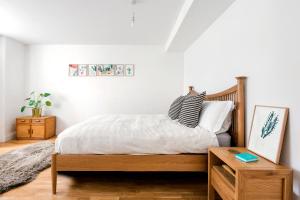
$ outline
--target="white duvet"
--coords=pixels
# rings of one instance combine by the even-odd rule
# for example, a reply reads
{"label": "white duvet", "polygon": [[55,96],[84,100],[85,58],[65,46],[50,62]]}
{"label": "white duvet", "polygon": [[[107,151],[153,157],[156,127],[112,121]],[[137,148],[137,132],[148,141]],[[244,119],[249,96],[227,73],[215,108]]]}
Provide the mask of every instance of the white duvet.
{"label": "white duvet", "polygon": [[168,154],[191,153],[206,153],[209,146],[218,146],[218,141],[216,135],[205,130],[199,127],[193,128],[189,128],[182,125],[177,122],[172,120],[167,115],[101,115],[82,122],[64,130],[58,137],[55,143],[55,152],[63,154]]}

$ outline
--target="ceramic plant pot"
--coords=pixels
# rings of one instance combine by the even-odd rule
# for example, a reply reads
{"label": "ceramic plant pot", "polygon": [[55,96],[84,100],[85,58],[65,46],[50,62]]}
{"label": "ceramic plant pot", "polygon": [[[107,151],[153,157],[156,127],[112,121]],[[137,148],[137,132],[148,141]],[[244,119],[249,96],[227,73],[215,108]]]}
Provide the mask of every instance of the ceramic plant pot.
{"label": "ceramic plant pot", "polygon": [[42,109],[40,108],[33,108],[32,111],[32,117],[41,117]]}

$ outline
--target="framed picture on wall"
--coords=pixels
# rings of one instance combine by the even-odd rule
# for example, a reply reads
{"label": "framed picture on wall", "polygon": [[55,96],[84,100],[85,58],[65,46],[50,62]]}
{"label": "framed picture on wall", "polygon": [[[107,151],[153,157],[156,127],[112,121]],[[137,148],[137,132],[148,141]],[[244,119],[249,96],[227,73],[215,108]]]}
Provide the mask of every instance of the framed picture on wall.
{"label": "framed picture on wall", "polygon": [[80,64],[79,66],[78,64],[78,75],[81,76],[87,76],[88,74],[88,65],[84,64]]}
{"label": "framed picture on wall", "polygon": [[287,121],[288,113],[288,108],[284,107],[262,106],[256,104],[252,120],[250,135],[248,145],[248,149],[269,160],[277,164],[279,163],[280,155]]}
{"label": "framed picture on wall", "polygon": [[71,77],[75,76],[78,76],[78,64],[69,64],[69,76],[73,76]]}
{"label": "framed picture on wall", "polygon": [[101,76],[102,71],[103,69],[103,65],[101,64],[97,64],[97,76]]}
{"label": "framed picture on wall", "polygon": [[129,64],[125,65],[125,76],[134,76],[134,65],[132,64]]}
{"label": "framed picture on wall", "polygon": [[120,64],[116,64],[115,66],[114,64],[115,71],[115,75],[118,76],[124,76],[125,70],[125,69],[124,65]]}
{"label": "framed picture on wall", "polygon": [[88,75],[91,76],[96,76],[97,74],[97,65],[93,64],[89,64],[88,67]]}
{"label": "framed picture on wall", "polygon": [[101,65],[98,65],[98,74],[100,74],[100,76],[114,76],[114,69],[112,64],[105,64]]}

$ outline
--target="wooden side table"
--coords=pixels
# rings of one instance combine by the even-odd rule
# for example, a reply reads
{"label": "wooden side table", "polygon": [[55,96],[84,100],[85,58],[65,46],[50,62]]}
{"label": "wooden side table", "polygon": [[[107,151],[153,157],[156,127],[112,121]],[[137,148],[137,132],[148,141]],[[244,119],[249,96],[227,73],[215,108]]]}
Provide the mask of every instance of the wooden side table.
{"label": "wooden side table", "polygon": [[228,150],[234,150],[240,152],[246,152],[253,153],[244,148],[238,147],[217,147],[209,149],[208,168],[209,177],[208,184],[208,199],[211,200],[215,199],[216,193],[223,199],[247,200],[260,199],[277,199],[292,200],[292,170],[289,168],[281,165],[277,165],[261,157],[260,156],[258,161],[249,163],[242,162],[235,158],[235,153]]}
{"label": "wooden side table", "polygon": [[51,116],[37,117],[25,116],[27,117],[20,117],[16,119],[16,131],[17,139],[47,139],[54,136],[56,132],[56,118],[55,116]]}

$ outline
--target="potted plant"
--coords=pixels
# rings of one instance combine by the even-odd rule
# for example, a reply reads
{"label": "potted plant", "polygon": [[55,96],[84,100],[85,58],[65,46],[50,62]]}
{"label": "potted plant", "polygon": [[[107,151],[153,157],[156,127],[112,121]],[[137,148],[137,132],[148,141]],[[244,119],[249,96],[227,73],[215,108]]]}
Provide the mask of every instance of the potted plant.
{"label": "potted plant", "polygon": [[25,99],[26,103],[27,104],[21,107],[21,112],[24,112],[26,108],[31,108],[32,110],[32,116],[35,117],[41,117],[42,112],[42,108],[45,106],[50,107],[52,106],[52,102],[50,101],[48,97],[52,94],[48,93],[43,93],[31,92],[31,93],[29,97]]}

